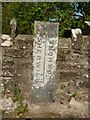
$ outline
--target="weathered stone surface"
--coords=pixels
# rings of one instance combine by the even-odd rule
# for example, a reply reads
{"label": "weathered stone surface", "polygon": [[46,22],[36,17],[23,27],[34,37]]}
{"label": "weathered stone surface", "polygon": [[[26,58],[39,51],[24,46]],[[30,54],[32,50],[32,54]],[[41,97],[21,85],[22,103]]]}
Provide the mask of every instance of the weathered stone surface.
{"label": "weathered stone surface", "polygon": [[57,53],[58,37],[58,25],[57,23],[53,23],[45,22],[47,23],[41,22],[35,22],[35,40],[33,46],[33,55],[34,59],[33,64],[33,75],[32,90],[32,94],[31,101],[34,102],[49,102],[53,101],[53,96],[55,88],[56,83],[56,79],[55,75],[56,71],[56,63]]}
{"label": "weathered stone surface", "polygon": [[76,42],[73,37],[72,39],[72,48],[75,50],[79,50],[81,53],[82,43],[82,36],[83,35],[79,34],[78,33],[77,37]]}
{"label": "weathered stone surface", "polygon": [[8,46],[6,47],[12,46],[13,43],[10,41],[4,41],[4,42],[0,44],[4,47],[5,45],[5,47]]}
{"label": "weathered stone surface", "polygon": [[12,46],[13,42],[12,44],[11,37],[9,35],[5,35],[5,34],[1,36],[2,40],[3,41],[5,42],[1,43],[1,46],[6,47]]}
{"label": "weathered stone surface", "polygon": [[5,110],[10,111],[14,111],[14,110],[16,106],[16,104],[15,106],[10,96],[9,98],[4,98],[0,99],[0,109],[4,110],[7,111]]}
{"label": "weathered stone surface", "polygon": [[60,40],[58,44],[58,48],[61,49],[66,50],[64,49],[69,49],[70,51],[71,47],[71,39],[69,38],[65,39],[67,38],[64,38],[60,39]]}
{"label": "weathered stone surface", "polygon": [[[57,89],[55,93],[54,101],[53,103],[37,104],[30,104],[30,100],[31,94],[30,95],[31,89],[30,91],[32,76],[32,68],[29,67],[32,66],[33,62],[33,58],[31,53],[29,56],[28,57],[29,52],[32,53],[33,52],[32,48],[29,47],[29,45],[32,46],[33,42],[33,37],[30,35],[18,35],[15,39],[16,43],[17,41],[18,47],[15,51],[13,47],[0,47],[0,51],[4,51],[4,53],[8,53],[8,55],[3,54],[3,59],[1,62],[3,61],[3,66],[2,64],[3,69],[1,70],[5,71],[7,69],[11,71],[12,71],[15,76],[11,77],[3,77],[1,78],[3,82],[1,83],[8,81],[7,86],[7,93],[9,94],[6,94],[7,98],[12,97],[13,93],[13,85],[15,80],[17,83],[25,99],[25,102],[27,102],[30,109],[27,116],[25,117],[32,118],[36,117],[35,118],[39,117],[44,118],[49,118],[54,117],[54,118],[58,117],[58,118],[62,117],[66,118],[75,117],[75,118],[80,117],[80,118],[84,117],[84,118],[88,117],[88,107],[87,105],[82,113],[81,110],[83,109],[73,109],[73,107],[68,108],[69,98],[69,97],[73,92],[77,92],[78,94],[75,98],[75,100],[81,103],[81,102],[85,103],[86,101],[88,106],[88,87],[89,88],[90,88],[90,84],[88,82],[89,78],[88,77],[88,69],[90,72],[90,66],[86,63],[90,62],[90,58],[89,60],[90,54],[88,53],[89,54],[84,54],[84,52],[89,52],[88,51],[90,52],[90,47],[88,46],[87,45],[85,41],[86,41],[90,40],[90,36],[83,36],[83,46],[87,47],[80,57],[80,53],[78,54],[74,54],[73,52],[73,59],[70,60],[65,58],[69,55],[68,50],[63,47],[64,44],[62,43],[62,49],[59,49],[58,47],[57,71],[56,69],[57,75],[57,81],[56,86],[57,84]],[[3,118],[8,118],[13,117],[11,118],[16,118],[17,116],[11,114],[11,111],[10,114],[3,114]],[[24,58],[12,57],[18,52],[20,53],[18,54],[24,54],[27,56]],[[68,42],[67,38],[61,38],[62,40],[59,40],[58,43],[62,42]],[[0,52],[0,60],[2,57],[2,52]],[[62,89],[61,88],[64,83],[65,86],[67,86]],[[9,53],[13,55],[9,57]],[[77,84],[75,88],[74,83],[76,83]],[[23,49],[23,47],[24,46],[27,48]],[[87,39],[89,40],[84,40],[84,38]],[[24,52],[19,52],[21,50]],[[77,62],[76,61],[76,57],[77,59],[78,57]],[[64,52],[65,50],[66,52],[66,53]],[[87,58],[88,56],[88,60]],[[16,70],[16,74],[15,72]],[[29,79],[29,83],[28,81]],[[66,104],[66,108],[65,106]]]}
{"label": "weathered stone surface", "polygon": [[57,61],[58,59],[62,61],[66,61],[71,59],[70,54],[71,56],[70,52],[71,54],[71,47],[72,49],[71,44],[71,39],[70,38],[64,39],[66,38],[63,38],[59,40],[58,45],[58,51],[59,51],[57,55]]}
{"label": "weathered stone surface", "polygon": [[89,48],[90,50],[89,44],[90,46],[90,40],[89,36],[83,36],[82,42],[83,40],[82,48],[82,52],[88,52]]}

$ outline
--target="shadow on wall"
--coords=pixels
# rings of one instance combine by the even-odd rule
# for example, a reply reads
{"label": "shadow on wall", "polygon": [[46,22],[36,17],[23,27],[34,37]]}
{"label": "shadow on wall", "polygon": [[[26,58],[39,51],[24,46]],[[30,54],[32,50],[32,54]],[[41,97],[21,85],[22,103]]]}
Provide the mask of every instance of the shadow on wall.
{"label": "shadow on wall", "polygon": [[64,31],[64,37],[69,38],[71,38],[72,35],[71,30],[72,29],[68,29]]}
{"label": "shadow on wall", "polygon": [[89,25],[85,23],[85,25],[83,29],[82,30],[83,35],[90,35],[90,26]]}
{"label": "shadow on wall", "polygon": [[[82,35],[90,35],[90,27],[88,26],[83,29],[82,30]],[[67,38],[71,38],[72,36],[71,30],[65,30],[64,33],[63,37]]]}
{"label": "shadow on wall", "polygon": [[[83,29],[81,29],[82,31],[82,35],[90,35],[90,22],[89,21],[85,21],[85,24]],[[66,29],[64,32],[64,33],[63,37],[70,38],[72,37],[72,33],[71,30],[73,29]],[[75,27],[74,29],[76,29]]]}

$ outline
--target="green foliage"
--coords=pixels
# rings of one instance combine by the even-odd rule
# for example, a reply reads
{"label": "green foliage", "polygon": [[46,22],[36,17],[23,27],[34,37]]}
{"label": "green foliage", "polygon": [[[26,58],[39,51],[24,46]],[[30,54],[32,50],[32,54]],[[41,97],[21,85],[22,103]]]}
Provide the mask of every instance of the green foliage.
{"label": "green foliage", "polygon": [[[27,103],[24,103],[24,97],[22,95],[21,91],[15,81],[14,84],[13,91],[13,95],[12,99],[14,103],[17,103],[17,108],[16,106],[15,113],[16,115],[21,117],[24,116],[25,116],[29,109],[28,110],[28,106]],[[7,83],[8,82],[4,81],[4,88],[3,95],[6,95],[7,91]],[[5,110],[0,110],[0,112],[4,113],[7,111]]]}
{"label": "green foliage", "polygon": [[72,92],[70,96],[68,98],[69,103],[70,102],[73,96],[74,98],[79,94],[76,92]]}
{"label": "green foliage", "polygon": [[21,117],[22,116],[26,116],[24,115],[28,112],[29,108],[28,110],[28,105],[27,104],[23,105],[25,104],[19,104],[15,110],[16,114]]}
{"label": "green foliage", "polygon": [[67,86],[64,84],[63,84],[61,85],[61,89],[63,89]]}
{"label": "green foliage", "polygon": [[17,85],[18,84],[14,83],[14,89],[13,94],[14,94],[13,98],[13,102],[17,102],[18,101],[20,103],[22,103],[23,99],[23,97],[20,90]]}
{"label": "green foliage", "polygon": [[[34,28],[34,21],[42,21],[59,22],[59,35],[62,36],[63,36],[64,30],[76,27],[78,27],[82,28],[85,20],[90,20],[90,4],[87,2],[84,3],[84,2],[73,3],[69,2],[9,2],[7,3],[3,2],[2,5],[2,32],[5,33],[10,34],[10,29],[9,24],[11,19],[14,18],[17,20],[19,29],[19,33],[26,34],[33,34]],[[79,12],[83,15],[81,16],[79,13],[78,15],[75,13]]]}
{"label": "green foliage", "polygon": [[73,92],[70,97],[75,97],[79,94],[77,92]]}
{"label": "green foliage", "polygon": [[19,117],[20,115],[23,116],[28,112],[28,109],[29,111],[27,103],[23,103],[24,98],[23,97],[20,90],[17,85],[18,84],[14,83],[14,88],[13,95],[14,93],[13,99],[12,99],[14,103],[17,102],[18,104],[17,105],[17,109],[16,107],[15,112]]}

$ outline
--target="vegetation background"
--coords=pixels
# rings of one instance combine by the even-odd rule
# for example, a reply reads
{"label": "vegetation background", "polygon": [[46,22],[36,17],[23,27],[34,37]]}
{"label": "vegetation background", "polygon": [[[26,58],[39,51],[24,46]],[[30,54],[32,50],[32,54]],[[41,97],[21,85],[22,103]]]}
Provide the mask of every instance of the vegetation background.
{"label": "vegetation background", "polygon": [[10,34],[10,26],[9,24],[11,19],[14,18],[16,19],[18,24],[19,34],[30,34],[32,35],[34,31],[34,21],[46,21],[55,22],[59,22],[59,36],[64,36],[64,31],[68,29],[79,27],[79,28],[83,28],[85,23],[84,21],[86,20],[90,21],[90,2],[3,2],[2,5],[2,33],[9,34]]}

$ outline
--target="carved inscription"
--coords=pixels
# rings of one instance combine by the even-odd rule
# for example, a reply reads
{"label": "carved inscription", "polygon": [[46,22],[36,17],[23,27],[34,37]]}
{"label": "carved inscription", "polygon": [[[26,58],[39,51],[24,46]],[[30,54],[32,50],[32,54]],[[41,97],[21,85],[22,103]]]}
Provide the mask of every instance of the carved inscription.
{"label": "carved inscription", "polygon": [[46,61],[45,68],[45,72],[44,76],[46,77],[44,77],[45,81],[45,84],[51,80],[51,79],[55,79],[56,63],[57,51],[57,46],[58,38],[49,38],[46,44],[47,46],[46,51],[47,55],[46,53],[46,59],[45,57]]}
{"label": "carved inscription", "polygon": [[[39,33],[35,35],[35,37],[33,47],[33,87],[37,88],[42,87],[43,87],[53,79],[55,79],[56,64],[57,52],[58,37],[57,36],[53,37],[49,37],[48,33],[46,32],[48,31],[44,31],[44,34],[41,34],[42,30],[45,26],[40,26],[40,24],[38,24],[39,28],[37,29],[40,29],[40,32],[36,32]],[[36,25],[37,27],[37,24]]]}
{"label": "carved inscription", "polygon": [[37,35],[34,42],[34,44],[33,48],[34,46],[33,51],[33,55],[34,59],[33,66],[34,67],[33,70],[33,85],[35,85],[40,84],[40,86],[43,82],[43,72],[44,58],[44,51],[43,51],[45,46],[45,42],[43,42],[43,39],[39,36],[41,35]]}

